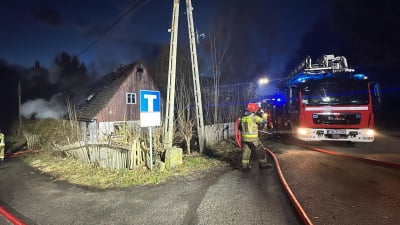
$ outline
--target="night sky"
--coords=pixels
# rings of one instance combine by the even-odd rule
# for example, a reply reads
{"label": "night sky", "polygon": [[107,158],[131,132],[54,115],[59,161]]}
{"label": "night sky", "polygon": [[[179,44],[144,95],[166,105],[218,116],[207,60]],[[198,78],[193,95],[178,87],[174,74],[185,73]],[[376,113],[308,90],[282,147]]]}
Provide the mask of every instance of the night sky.
{"label": "night sky", "polygon": [[[239,67],[249,72],[242,75],[247,77],[267,76],[271,79],[283,77],[302,59],[309,55],[316,58],[324,54],[344,55],[348,58],[350,65],[380,82],[393,102],[398,95],[399,82],[398,76],[400,28],[398,24],[400,4],[393,0],[338,0],[334,1],[308,0],[192,0],[195,28],[206,35],[215,23],[225,24],[229,27],[232,43],[230,54],[243,60]],[[36,61],[51,74],[54,70],[54,58],[62,52],[78,57],[79,61],[85,64],[89,74],[105,75],[119,65],[141,60],[150,65],[154,64],[162,46],[169,45],[173,0],[44,0],[40,1],[28,0],[3,0],[0,9],[0,74],[2,83],[1,96],[11,96],[5,100],[8,107],[2,108],[0,125],[3,130],[9,125],[9,118],[16,115],[16,97],[18,80],[23,80],[26,89],[23,99],[25,103],[39,98],[48,104],[56,98],[58,91],[68,89],[68,78],[55,79],[46,86],[43,77],[31,71]],[[179,44],[187,39],[186,6],[185,0],[180,0]],[[207,76],[211,73],[199,47],[199,75]]]}
{"label": "night sky", "polygon": [[[28,66],[32,66],[37,59],[43,67],[50,67],[55,56],[63,51],[73,55],[79,55],[79,59],[87,65],[95,65],[98,69],[107,70],[103,65],[113,66],[131,62],[138,59],[153,60],[160,44],[169,43],[170,35],[167,31],[170,27],[171,23],[173,0],[117,0],[46,0],[41,1],[23,0],[7,0],[2,2],[2,6],[0,10],[0,20],[2,29],[0,47],[0,59],[4,59],[7,63]],[[230,13],[241,21],[237,28],[246,32],[252,32],[258,45],[265,47],[271,45],[262,35],[267,31],[274,36],[274,42],[279,44],[281,48],[275,50],[276,68],[271,68],[271,73],[276,74],[280,73],[288,56],[299,43],[301,36],[309,29],[319,16],[328,10],[328,4],[315,0],[296,1],[292,0],[257,0],[248,2],[235,0],[193,0],[192,4],[194,8],[194,23],[199,32],[207,34],[211,24],[215,22],[216,16]],[[184,33],[187,29],[185,9],[186,5],[185,0],[180,0],[180,39],[187,38]],[[136,3],[142,6],[130,11],[121,21],[116,22],[127,9]],[[96,43],[89,47],[94,42]]]}

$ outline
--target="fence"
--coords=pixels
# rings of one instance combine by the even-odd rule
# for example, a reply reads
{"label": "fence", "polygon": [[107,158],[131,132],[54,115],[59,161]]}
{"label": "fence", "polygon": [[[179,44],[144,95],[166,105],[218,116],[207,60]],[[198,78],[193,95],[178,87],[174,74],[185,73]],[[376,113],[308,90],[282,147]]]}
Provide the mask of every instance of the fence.
{"label": "fence", "polygon": [[40,147],[40,136],[38,135],[33,134],[24,132],[23,134],[25,138],[27,141],[27,145],[28,149],[36,150],[40,149],[41,145]]}
{"label": "fence", "polygon": [[205,126],[205,131],[206,145],[209,146],[216,144],[222,141],[233,137],[234,135],[234,124],[235,123],[232,122],[228,123],[223,123]]}
{"label": "fence", "polygon": [[86,163],[104,168],[119,169],[127,168],[128,169],[134,169],[144,164],[148,161],[148,155],[140,148],[140,144],[135,140],[131,146],[119,147],[114,146],[107,144],[86,144],[83,142],[78,142],[70,145],[62,146],[55,146],[58,151],[62,151],[68,156],[72,157]]}
{"label": "fence", "polygon": [[[59,151],[64,152],[67,156],[72,157],[82,162],[104,168],[119,169],[134,169],[142,165],[148,165],[150,162],[149,152],[144,150],[143,149],[138,141],[134,141],[130,146],[118,146],[107,144],[88,144],[84,142],[79,142],[64,146],[53,146]],[[207,141],[207,146],[209,146],[232,137],[233,135],[233,122],[229,123],[224,123],[205,126],[205,137]]]}

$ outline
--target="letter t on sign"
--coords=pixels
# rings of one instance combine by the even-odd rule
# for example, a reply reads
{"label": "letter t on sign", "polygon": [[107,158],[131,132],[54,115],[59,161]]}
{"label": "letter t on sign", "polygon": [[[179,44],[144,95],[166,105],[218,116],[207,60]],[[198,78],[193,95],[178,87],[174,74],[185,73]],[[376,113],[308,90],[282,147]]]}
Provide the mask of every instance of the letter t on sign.
{"label": "letter t on sign", "polygon": [[144,94],[144,98],[147,99],[148,106],[147,110],[148,108],[148,112],[153,112],[154,109],[153,104],[154,100],[158,98],[157,97],[156,95]]}

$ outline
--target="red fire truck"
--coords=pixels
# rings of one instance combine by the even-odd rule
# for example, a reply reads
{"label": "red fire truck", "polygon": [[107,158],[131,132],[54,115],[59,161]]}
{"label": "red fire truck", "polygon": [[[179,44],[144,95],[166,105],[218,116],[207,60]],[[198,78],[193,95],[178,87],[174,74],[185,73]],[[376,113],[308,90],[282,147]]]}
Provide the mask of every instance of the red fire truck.
{"label": "red fire truck", "polygon": [[261,106],[269,113],[270,122],[267,129],[274,134],[289,134],[303,141],[339,141],[362,142],[374,142],[374,118],[375,112],[380,104],[380,86],[375,82],[369,81],[367,76],[359,73],[355,73],[354,69],[349,68],[345,57],[341,56],[328,55],[324,55],[313,65],[309,56],[284,80],[278,86],[280,91],[280,95],[266,99],[261,102]]}

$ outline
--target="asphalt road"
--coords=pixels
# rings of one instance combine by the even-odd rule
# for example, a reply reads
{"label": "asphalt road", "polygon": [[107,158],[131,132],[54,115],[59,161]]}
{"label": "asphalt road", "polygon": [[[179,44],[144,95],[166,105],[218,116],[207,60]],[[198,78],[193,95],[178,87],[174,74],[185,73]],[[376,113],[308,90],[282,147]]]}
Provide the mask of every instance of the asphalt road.
{"label": "asphalt road", "polygon": [[0,166],[0,204],[16,216],[29,224],[51,225],[58,224],[83,224],[87,225],[114,224],[236,224],[283,224],[299,224],[276,178],[276,171],[272,169],[261,171],[255,168],[250,172],[245,173],[239,170],[230,169],[194,175],[190,177],[176,179],[160,185],[108,190],[91,190],[79,187],[63,182],[55,181],[24,164],[19,158],[8,160]]}
{"label": "asphalt road", "polygon": [[[388,168],[370,164],[364,161],[330,155],[305,149],[294,145],[278,143],[272,143],[272,147],[276,152],[280,152],[279,159],[283,172],[291,188],[306,212],[315,225],[345,225],[349,224],[376,225],[388,225],[399,224],[400,218],[400,168]],[[361,157],[400,164],[400,139],[395,136],[380,134],[373,143],[362,143],[352,144],[328,142],[309,143],[325,149]]]}
{"label": "asphalt road", "polygon": [[[277,179],[275,169],[259,171],[253,158],[253,170],[248,173],[233,169],[218,170],[210,172],[172,180],[160,185],[107,190],[92,190],[53,180],[49,177],[27,166],[20,159],[14,158],[0,165],[0,204],[28,224],[46,225],[51,224],[204,224],[300,224],[295,216]],[[266,146],[276,152],[287,181],[303,208],[315,225],[361,224],[366,225],[385,224],[390,225],[400,222],[400,170],[396,168],[386,168],[347,158],[343,158],[307,150],[289,143],[267,141]],[[335,143],[318,143],[319,147],[370,158],[400,163],[400,138],[393,136],[379,135],[374,143],[350,145]],[[0,224],[10,224],[1,217]]]}

